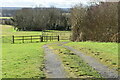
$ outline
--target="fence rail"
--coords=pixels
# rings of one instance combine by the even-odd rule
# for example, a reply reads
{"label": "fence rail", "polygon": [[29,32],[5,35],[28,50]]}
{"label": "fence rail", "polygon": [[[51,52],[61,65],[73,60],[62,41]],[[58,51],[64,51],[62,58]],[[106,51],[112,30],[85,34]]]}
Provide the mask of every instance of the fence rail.
{"label": "fence rail", "polygon": [[37,40],[38,42],[51,41],[55,40],[59,41],[60,40],[59,35],[57,36],[46,36],[38,35],[35,35],[31,36],[12,36],[12,42],[13,44],[20,41],[20,42],[25,43],[27,41],[31,42],[31,43]]}

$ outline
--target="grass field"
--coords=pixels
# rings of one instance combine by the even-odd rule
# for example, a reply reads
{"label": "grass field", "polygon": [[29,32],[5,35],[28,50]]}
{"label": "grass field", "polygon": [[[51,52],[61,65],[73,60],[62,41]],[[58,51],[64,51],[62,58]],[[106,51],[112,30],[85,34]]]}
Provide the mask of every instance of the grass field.
{"label": "grass field", "polygon": [[15,36],[26,36],[31,35],[29,36],[34,35],[41,35],[43,33],[39,31],[15,31],[13,27],[14,26],[6,25],[2,25],[2,42],[5,43],[12,43],[12,38],[13,34]]}
{"label": "grass field", "polygon": [[[60,38],[66,37],[71,35],[71,32],[69,31],[58,31],[52,30],[46,31],[43,33],[40,31],[15,31],[12,26],[7,25],[3,25],[2,28],[2,36],[4,36],[3,41],[5,41],[8,43],[3,43],[2,46],[2,51],[3,49],[2,56],[2,66],[3,72],[2,74],[3,78],[33,78],[31,77],[38,78],[44,78],[45,76],[43,71],[44,63],[44,54],[42,46],[45,44],[52,43],[54,42],[49,42],[33,43],[15,44],[11,44],[9,41],[11,40],[11,36],[14,35],[18,36],[23,35],[21,36],[30,35],[47,35],[51,36],[53,35],[57,35],[64,36]],[[97,60],[113,69],[118,70],[120,70],[120,65],[118,69],[118,52],[119,48],[117,43],[113,43],[95,42],[71,42],[66,44],[67,46],[71,46],[78,50],[79,50],[87,55],[89,55],[95,57]],[[100,78],[100,75],[88,65],[84,63],[85,62],[76,55],[73,55],[72,52],[60,46],[58,46],[55,44],[54,44],[50,46],[50,47],[55,50],[56,54],[58,54],[62,60],[65,68],[69,75],[69,77],[76,78],[76,77],[83,78],[95,77]],[[81,65],[79,64],[80,62],[81,64]]]}
{"label": "grass field", "polygon": [[35,43],[23,44],[13,44],[9,43],[9,42],[11,39],[11,35],[33,35],[40,34],[41,36],[41,32],[37,32],[31,31],[32,32],[24,31],[15,31],[12,26],[6,25],[2,25],[2,35],[6,36],[8,37],[3,39],[3,40],[8,41],[8,43],[3,43],[2,46],[2,52],[3,50],[2,54],[3,58],[2,56],[2,70],[3,68],[2,73],[3,71],[2,76],[4,78],[29,78],[34,77],[34,78],[38,77],[42,78],[40,77],[45,77],[44,72],[43,73],[42,69],[44,66],[44,55],[42,45],[46,44],[44,43],[37,43],[33,44]]}
{"label": "grass field", "polygon": [[14,36],[26,35],[26,36],[29,35],[41,35],[43,33],[39,31],[18,31],[14,30],[13,26],[7,25],[2,25],[2,36],[9,36],[16,35]]}
{"label": "grass field", "polygon": [[70,37],[72,33],[71,31],[65,31],[53,30],[44,30],[46,31],[42,34],[50,36],[56,36],[60,35],[60,39],[63,40],[71,39],[70,38]]}
{"label": "grass field", "polygon": [[118,51],[120,48],[118,45],[120,45],[120,44],[116,43],[112,43],[108,42],[109,43],[99,42],[72,42],[65,45],[71,46],[80,51],[86,54],[87,55],[93,56],[94,57],[102,63],[113,69],[118,70],[116,71],[120,70],[120,65],[118,69],[118,53],[119,55]]}
{"label": "grass field", "polygon": [[44,55],[42,46],[45,44],[51,43],[53,42],[49,42],[33,43],[16,44],[11,44],[10,42],[12,34],[13,35],[18,36],[22,35],[20,36],[33,35],[40,35],[43,33],[39,31],[15,31],[13,28],[13,26],[7,25],[2,25],[2,36],[4,36],[3,41],[5,41],[8,43],[3,43],[2,46],[2,52],[3,50],[2,55],[2,77],[5,78],[32,78],[32,77],[36,78],[40,77],[38,78],[44,78],[45,76],[43,71],[44,63]]}
{"label": "grass field", "polygon": [[[12,43],[12,38],[13,34],[15,36],[32,36],[30,35],[34,36],[32,35],[38,35],[51,36],[58,36],[59,35],[60,36],[60,40],[68,40],[70,38],[71,32],[72,31],[61,31],[51,30],[47,30],[43,32],[41,31],[15,31],[13,27],[14,26],[6,25],[2,25],[2,35],[3,39],[2,37],[2,42],[7,43]],[[37,39],[37,41],[38,41],[38,40]],[[29,40],[29,42],[30,42],[30,41]]]}
{"label": "grass field", "polygon": [[34,43],[26,44],[10,44],[4,43],[2,47],[2,52],[3,50],[2,54],[3,58],[2,56],[2,70],[3,72],[2,77],[5,78],[32,78],[32,77],[36,78],[41,77],[39,78],[44,77],[45,77],[44,72],[42,70],[44,66],[44,55],[42,47],[43,44],[46,44],[44,43],[40,43],[32,44]]}

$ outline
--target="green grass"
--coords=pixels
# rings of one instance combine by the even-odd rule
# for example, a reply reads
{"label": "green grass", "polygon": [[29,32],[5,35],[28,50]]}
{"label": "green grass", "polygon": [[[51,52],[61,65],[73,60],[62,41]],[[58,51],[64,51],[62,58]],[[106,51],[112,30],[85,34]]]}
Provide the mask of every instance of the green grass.
{"label": "green grass", "polygon": [[23,36],[32,35],[41,35],[43,33],[40,31],[18,31],[14,30],[13,26],[7,25],[2,25],[2,36],[10,36],[14,35],[17,36],[21,36],[25,35]]}
{"label": "green grass", "polygon": [[2,73],[3,71],[2,77],[5,78],[33,78],[31,77],[38,78],[45,77],[43,70],[44,64],[44,53],[42,47],[42,45],[46,44],[44,43],[37,43],[33,44],[35,43],[23,44],[10,44],[4,43],[2,46],[2,52],[3,50],[2,55]]}
{"label": "green grass", "polygon": [[[15,44],[10,44],[11,42],[11,36],[13,35],[17,36],[36,35],[42,35],[42,32],[40,31],[15,31],[13,28],[13,26],[6,25],[2,25],[2,36],[4,36],[3,41],[4,42],[9,42],[7,43],[3,43],[2,48],[3,52],[2,53],[3,58],[2,62],[3,62],[2,66],[3,72],[2,74],[3,78],[32,78],[32,77],[36,78],[41,77],[45,77],[43,70],[44,64],[44,55],[42,45],[47,44],[46,42],[38,43],[33,43]],[[94,42],[71,42],[65,45],[71,46],[78,50],[79,50],[87,55],[93,56],[94,57],[102,63],[116,70],[118,70],[118,44],[116,43],[112,43]],[[62,60],[66,70],[69,74],[69,77],[80,78],[84,78],[95,77],[99,78],[101,76],[94,70],[88,65],[84,63],[85,62],[76,55],[72,55],[70,51],[62,47],[58,46],[54,44],[50,47],[56,50],[54,51],[59,55]],[[60,42],[61,40],[61,39],[65,39],[67,37],[69,38],[71,34],[71,32],[69,31],[60,31],[51,30],[44,32],[44,35],[53,36],[61,35],[60,36]],[[79,65],[80,62],[83,65]],[[52,43],[54,42],[48,42],[48,43]]]}
{"label": "green grass", "polygon": [[46,42],[38,43],[32,43],[26,44],[28,43],[20,44],[11,44],[11,38],[12,40],[11,36],[14,35],[20,36],[21,35],[33,35],[40,34],[41,36],[41,32],[29,31],[31,32],[27,31],[15,31],[13,28],[13,26],[7,25],[2,25],[2,35],[5,37],[1,39],[5,42],[9,42],[7,43],[3,43],[2,48],[2,63],[3,61],[2,67],[3,71],[2,76],[4,78],[30,78],[35,77],[33,78],[40,77],[45,77],[43,70],[42,72],[44,65],[44,55],[42,45],[46,44],[44,43]]}
{"label": "green grass", "polygon": [[80,51],[86,54],[87,55],[89,55],[95,57],[97,60],[106,65],[110,68],[117,70],[118,70],[118,51],[120,48],[117,43],[113,43],[107,42],[109,43],[101,42],[72,42],[65,45],[70,46],[71,46]]}
{"label": "green grass", "polygon": [[58,36],[59,35],[60,36],[60,40],[69,40],[71,35],[71,31],[57,31],[53,30],[55,31],[45,32],[44,31],[44,35],[51,36]]}
{"label": "green grass", "polygon": [[11,19],[13,17],[0,17],[0,19]]}
{"label": "green grass", "polygon": [[45,77],[43,70],[44,64],[44,54],[42,46],[45,44],[49,43],[53,43],[55,41],[51,42],[47,42],[33,43],[14,44],[11,44],[12,38],[11,36],[13,35],[18,36],[36,35],[42,35],[42,32],[38,31],[15,31],[13,28],[13,26],[7,25],[2,25],[2,36],[5,36],[3,37],[2,38],[3,42],[2,49],[3,53],[2,51],[2,77],[5,78],[33,78],[31,77],[38,78]]}
{"label": "green grass", "polygon": [[54,52],[59,55],[62,61],[66,72],[67,72],[68,76],[68,78],[101,78],[101,75],[95,70],[87,64],[78,56],[74,54],[69,50],[61,46],[57,46],[56,44],[53,44],[49,46],[51,49],[54,49]]}
{"label": "green grass", "polygon": [[[15,31],[13,27],[14,26],[6,25],[2,25],[2,36],[10,36],[14,35],[18,36],[23,35],[21,36],[26,35],[26,36],[29,35],[42,35],[42,31]],[[52,35],[55,36],[59,36],[57,35],[64,36],[70,36],[71,35],[71,31],[63,31],[51,30],[48,30],[44,31],[43,35],[52,36]]]}
{"label": "green grass", "polygon": [[12,38],[13,34],[15,36],[26,36],[37,35],[41,35],[43,33],[40,31],[18,31],[14,30],[13,26],[7,25],[2,25],[2,42],[5,43],[12,43]]}
{"label": "green grass", "polygon": [[[30,35],[34,36],[32,35],[38,35],[51,36],[58,36],[59,35],[60,36],[60,40],[68,40],[70,38],[71,32],[72,31],[61,31],[51,30],[47,30],[42,33],[42,31],[15,31],[13,27],[14,26],[6,25],[2,25],[2,42],[5,43],[12,43],[12,38],[13,34],[15,36],[32,36]],[[39,41],[39,39],[37,40],[33,40],[35,41]],[[31,40],[27,41],[25,42],[31,42],[29,41]]]}

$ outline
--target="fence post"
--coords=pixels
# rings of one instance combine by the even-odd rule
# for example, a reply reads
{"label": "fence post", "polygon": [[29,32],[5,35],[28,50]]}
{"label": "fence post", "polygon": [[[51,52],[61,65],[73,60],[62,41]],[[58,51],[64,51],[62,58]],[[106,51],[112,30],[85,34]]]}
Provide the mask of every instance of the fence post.
{"label": "fence post", "polygon": [[41,36],[41,42],[43,42],[43,36]]}
{"label": "fence post", "polygon": [[46,36],[46,41],[48,41],[48,36]]}
{"label": "fence post", "polygon": [[12,37],[12,42],[14,45],[14,34]]}
{"label": "fence post", "polygon": [[59,40],[59,34],[58,36],[58,42]]}
{"label": "fence post", "polygon": [[53,40],[53,35],[52,37],[52,42]]}
{"label": "fence post", "polygon": [[50,42],[51,40],[51,35],[50,37]]}
{"label": "fence post", "polygon": [[24,44],[24,35],[22,40],[23,42]]}
{"label": "fence post", "polygon": [[39,39],[41,43],[41,34],[40,36],[40,39]]}
{"label": "fence post", "polygon": [[32,42],[32,35],[31,37],[31,44]]}

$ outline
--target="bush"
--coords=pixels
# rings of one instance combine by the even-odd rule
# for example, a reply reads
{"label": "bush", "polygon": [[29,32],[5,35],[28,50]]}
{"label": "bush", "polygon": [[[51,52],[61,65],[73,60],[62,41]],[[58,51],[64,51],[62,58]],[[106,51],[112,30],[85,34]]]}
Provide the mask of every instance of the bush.
{"label": "bush", "polygon": [[101,2],[101,3],[94,5],[96,4],[86,7],[81,6],[83,5],[78,5],[73,8],[71,12],[72,29],[73,33],[72,38],[73,41],[84,41],[89,40],[93,41],[108,42],[118,42],[118,39],[113,38],[115,35],[120,33],[119,31],[118,33],[118,3],[116,2]]}

